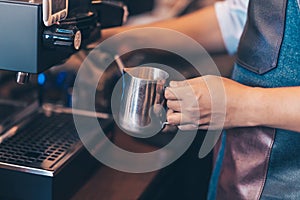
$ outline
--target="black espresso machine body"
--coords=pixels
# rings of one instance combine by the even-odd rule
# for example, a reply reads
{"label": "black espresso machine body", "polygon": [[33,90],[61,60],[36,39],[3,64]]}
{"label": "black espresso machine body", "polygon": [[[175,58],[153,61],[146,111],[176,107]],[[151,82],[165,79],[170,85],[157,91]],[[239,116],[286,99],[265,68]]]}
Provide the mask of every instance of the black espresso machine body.
{"label": "black espresso machine body", "polygon": [[[126,22],[128,14],[127,7],[121,2],[117,1],[85,0],[69,0],[69,12],[67,18],[58,24],[46,27],[43,22],[43,7],[42,0],[0,0],[0,69],[18,72],[33,73],[40,73],[51,67],[62,63],[73,54],[90,43],[96,41],[101,38],[101,29],[104,28],[119,26]],[[79,31],[81,37],[77,37]]]}
{"label": "black espresso machine body", "polygon": [[43,47],[42,37],[43,33],[46,27],[43,25],[42,10],[42,0],[18,0],[12,1],[4,0],[0,0],[0,61],[1,59],[0,67],[1,69],[19,72],[39,73],[56,64],[62,61],[70,55],[70,52],[59,51]]}

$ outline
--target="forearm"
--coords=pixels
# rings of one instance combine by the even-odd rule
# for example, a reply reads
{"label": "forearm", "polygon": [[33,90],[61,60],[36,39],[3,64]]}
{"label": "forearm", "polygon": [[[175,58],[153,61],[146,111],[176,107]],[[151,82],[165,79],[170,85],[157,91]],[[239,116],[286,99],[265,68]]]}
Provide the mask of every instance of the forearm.
{"label": "forearm", "polygon": [[253,88],[253,92],[246,98],[250,98],[250,105],[248,111],[250,113],[250,124],[290,130],[300,132],[300,87],[286,87],[282,88]]}
{"label": "forearm", "polygon": [[[150,27],[168,28],[182,33],[192,38],[202,45],[208,52],[224,52],[226,51],[225,47],[219,27],[215,11],[214,6],[209,6],[193,13],[181,17],[168,20],[140,26],[126,26],[115,28],[103,30],[102,33],[104,39],[116,34],[133,28]],[[187,46],[183,44],[180,44],[180,41],[171,41],[171,37],[169,41],[165,41],[171,45],[183,46]]]}

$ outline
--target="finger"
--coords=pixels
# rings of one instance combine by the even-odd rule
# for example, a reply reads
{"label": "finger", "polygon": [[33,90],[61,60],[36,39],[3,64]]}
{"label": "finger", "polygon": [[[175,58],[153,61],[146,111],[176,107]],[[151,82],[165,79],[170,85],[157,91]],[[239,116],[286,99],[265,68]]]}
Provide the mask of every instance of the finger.
{"label": "finger", "polygon": [[167,100],[177,100],[178,99],[174,91],[169,87],[168,86],[165,90],[164,95]]}
{"label": "finger", "polygon": [[182,113],[175,112],[167,115],[167,120],[170,124],[175,125],[179,125],[181,123]]}
{"label": "finger", "polygon": [[174,111],[172,112],[177,111],[181,111],[182,109],[182,101],[172,100],[168,100],[167,103],[167,107],[172,110]]}
{"label": "finger", "polygon": [[166,99],[169,100],[181,100],[187,97],[188,96],[186,95],[191,96],[191,93],[193,93],[190,87],[178,87],[170,88],[172,87],[167,87],[165,91],[165,95],[164,93]]}
{"label": "finger", "polygon": [[168,109],[166,114],[169,115],[175,112],[171,109]]}
{"label": "finger", "polygon": [[180,112],[175,112],[167,115],[167,120],[170,124],[177,125],[193,124],[197,124],[198,126],[198,122],[199,120],[193,116],[191,116],[184,114]]}
{"label": "finger", "polygon": [[188,82],[186,81],[171,81],[169,85],[171,86],[169,87],[181,87],[189,85],[188,84]]}
{"label": "finger", "polygon": [[193,124],[185,124],[187,125],[182,125],[178,126],[178,130],[179,129],[182,131],[186,131],[197,130],[198,128],[198,126]]}

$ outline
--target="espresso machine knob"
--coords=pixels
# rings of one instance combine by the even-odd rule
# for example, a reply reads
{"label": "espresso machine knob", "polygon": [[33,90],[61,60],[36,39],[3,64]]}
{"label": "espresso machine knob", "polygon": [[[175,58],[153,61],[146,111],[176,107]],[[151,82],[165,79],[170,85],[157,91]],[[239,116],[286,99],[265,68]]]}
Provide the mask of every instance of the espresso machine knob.
{"label": "espresso machine knob", "polygon": [[50,48],[62,48],[60,47],[67,48],[71,48],[71,50],[79,50],[81,45],[82,38],[81,31],[75,26],[61,27],[57,25],[53,26],[45,29],[43,33],[43,43],[45,47]]}

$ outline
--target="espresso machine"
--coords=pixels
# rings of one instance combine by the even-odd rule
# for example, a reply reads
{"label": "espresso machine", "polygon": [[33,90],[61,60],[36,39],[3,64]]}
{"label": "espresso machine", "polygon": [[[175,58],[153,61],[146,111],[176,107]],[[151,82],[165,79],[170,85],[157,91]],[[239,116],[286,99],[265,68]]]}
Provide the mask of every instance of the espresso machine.
{"label": "espresso machine", "polygon": [[[119,2],[108,1],[72,0],[69,3],[68,17],[56,24],[46,27],[43,22],[43,0],[0,0],[0,24],[1,28],[0,37],[0,69],[14,71],[17,73],[17,83],[23,83],[27,81],[30,73],[39,73],[63,61],[76,51],[77,51],[90,40],[101,37],[100,32],[101,28],[105,28],[120,25],[126,21],[127,14],[127,10],[125,5]],[[67,0],[58,0],[62,2]]]}
{"label": "espresso machine", "polygon": [[[94,159],[85,148],[81,142],[75,128],[72,115],[72,109],[52,104],[44,105],[38,95],[20,95],[14,99],[1,99],[5,89],[1,89],[0,108],[0,199],[44,200],[69,199],[99,165],[99,162]],[[121,25],[126,21],[127,13],[127,8],[122,2],[94,0],[0,0],[0,69],[5,75],[7,72],[15,74],[15,81],[19,91],[26,90],[28,84],[34,85],[32,89],[40,93],[40,87],[31,83],[37,75],[45,72],[54,66],[61,64],[93,42],[101,38],[101,29]],[[107,137],[112,138],[110,130],[113,124],[110,115],[103,114],[99,119],[99,123],[107,130]],[[5,76],[0,75],[0,84],[4,82]],[[45,10],[45,3],[50,4],[50,10]],[[88,112],[78,111],[78,115]],[[56,14],[57,9],[64,11]]]}

